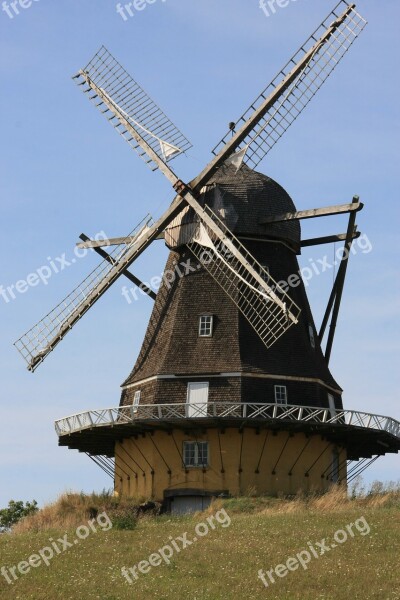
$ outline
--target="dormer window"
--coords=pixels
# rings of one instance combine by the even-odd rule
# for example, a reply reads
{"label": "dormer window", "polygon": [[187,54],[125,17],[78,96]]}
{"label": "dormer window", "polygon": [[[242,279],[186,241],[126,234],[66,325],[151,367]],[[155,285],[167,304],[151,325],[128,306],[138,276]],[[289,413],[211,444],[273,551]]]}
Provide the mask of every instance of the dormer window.
{"label": "dormer window", "polygon": [[213,333],[213,315],[201,315],[199,318],[199,329],[198,331],[199,337],[212,337]]}

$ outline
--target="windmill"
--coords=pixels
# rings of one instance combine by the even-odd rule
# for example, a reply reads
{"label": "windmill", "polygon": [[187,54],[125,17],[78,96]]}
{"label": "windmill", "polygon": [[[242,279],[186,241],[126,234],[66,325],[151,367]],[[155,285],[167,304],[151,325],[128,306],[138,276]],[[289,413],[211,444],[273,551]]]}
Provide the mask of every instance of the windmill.
{"label": "windmill", "polygon": [[[254,170],[305,108],[367,24],[354,5],[342,0],[243,114],[214,149],[212,161],[189,183],[184,183],[169,164],[192,145],[104,46],[74,78],[83,92],[152,170],[161,170],[176,194],[169,208],[155,222],[148,214],[128,236],[98,242],[81,235],[80,248],[92,248],[104,258],[101,264],[53,310],[15,343],[31,371],[35,370],[82,317],[121,276],[126,277],[156,301],[143,345],[134,369],[124,383],[120,407],[83,413],[56,422],[60,444],[85,452],[115,479],[116,492],[161,497],[175,512],[202,506],[214,495],[241,493],[251,485],[260,493],[288,492],[302,488],[327,489],[331,481],[345,480],[365,467],[364,461],[400,449],[400,424],[389,418],[342,410],[341,390],[328,369],[351,245],[358,234],[355,224],[356,214],[363,207],[356,196],[350,204],[298,211],[283,187]],[[343,240],[345,249],[319,333],[317,333],[302,281],[294,282],[301,247],[334,242]],[[164,272],[176,272],[178,265],[189,265],[185,274],[171,282],[164,281],[157,295],[128,270],[133,263],[161,235],[171,252]],[[347,232],[308,240],[300,239],[300,219],[349,213]],[[325,355],[320,346],[331,317]],[[348,460],[357,461],[353,471],[348,470]],[[292,276],[293,288],[284,283]],[[114,246],[110,253],[104,246]]]}

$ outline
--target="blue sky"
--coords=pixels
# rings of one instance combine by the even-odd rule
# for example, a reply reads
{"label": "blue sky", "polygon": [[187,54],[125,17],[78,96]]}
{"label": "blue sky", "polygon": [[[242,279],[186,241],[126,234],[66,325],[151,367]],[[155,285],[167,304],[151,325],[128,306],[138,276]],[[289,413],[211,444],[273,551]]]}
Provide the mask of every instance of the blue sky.
{"label": "blue sky", "polygon": [[[335,5],[328,0],[293,0],[267,19],[255,0],[158,0],[124,22],[112,0],[35,0],[12,19],[0,10],[1,144],[0,179],[1,188],[0,285],[7,287],[65,253],[70,258],[78,235],[105,231],[109,237],[126,234],[148,212],[158,217],[174,196],[160,173],[152,173],[123,142],[73,84],[70,76],[85,65],[101,44],[105,44],[195,145],[188,156],[175,160],[174,167],[183,179],[192,179],[210,158],[210,151],[226,131],[228,122],[237,118]],[[366,206],[358,216],[359,228],[369,237],[371,252],[358,251],[351,258],[331,365],[334,375],[344,389],[345,407],[400,417],[399,399],[398,147],[399,125],[397,66],[399,5],[397,0],[359,0],[358,9],[369,21],[368,27],[298,121],[259,167],[289,191],[299,209],[348,202],[358,193]],[[93,253],[9,302],[0,297],[0,401],[0,507],[11,498],[50,500],[66,489],[91,491],[110,487],[111,481],[84,455],[58,447],[54,420],[86,409],[119,405],[119,386],[132,368],[143,337],[153,301],[144,296],[129,306],[121,295],[121,281],[108,292],[33,375],[29,373],[11,343],[63,298],[98,263]],[[319,324],[333,279],[331,270],[312,279],[307,290]],[[160,241],[135,266],[136,275],[146,279],[161,273],[167,253]],[[302,223],[305,237],[346,230],[345,216]],[[392,456],[378,460],[365,479],[400,479],[400,458]],[[302,266],[333,252],[332,246],[310,249],[301,258]]]}

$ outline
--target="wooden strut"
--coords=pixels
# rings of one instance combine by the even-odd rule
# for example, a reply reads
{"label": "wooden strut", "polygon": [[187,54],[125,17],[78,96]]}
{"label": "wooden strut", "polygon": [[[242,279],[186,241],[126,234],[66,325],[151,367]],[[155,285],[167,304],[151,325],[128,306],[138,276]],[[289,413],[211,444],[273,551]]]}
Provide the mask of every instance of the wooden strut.
{"label": "wooden strut", "polygon": [[[343,234],[338,234],[334,235],[315,238],[306,239],[301,241],[301,247],[306,247],[325,244],[332,243],[340,242],[346,240],[346,233],[341,233]],[[352,237],[352,240],[359,239],[361,232],[354,230]]]}
{"label": "wooden strut", "polygon": [[169,476],[170,475],[172,474],[172,471],[170,467],[166,461],[163,455],[160,451],[158,447],[151,436],[150,435],[150,439],[153,445],[157,451],[162,460],[167,468],[167,472]]}
{"label": "wooden strut", "polygon": [[[131,477],[130,472],[128,472],[122,467],[120,463],[119,463],[115,465],[115,473],[117,476],[117,469],[119,469],[123,472],[122,473],[126,475],[128,481]],[[130,471],[132,471],[131,467],[120,457],[118,457],[120,461],[121,459]],[[137,479],[137,475],[134,471],[135,475],[135,479]],[[122,482],[122,478],[123,479],[120,474],[120,478]]]}
{"label": "wooden strut", "polygon": [[293,470],[296,465],[301,457],[305,450],[311,442],[312,438],[310,437],[306,442],[306,443],[299,454],[295,462],[290,469],[288,473],[288,476],[292,476]]}
{"label": "wooden strut", "polygon": [[134,445],[141,455],[150,468],[151,475],[154,475],[155,472],[154,469],[138,446],[134,441],[133,438],[131,441],[133,445]]}
{"label": "wooden strut", "polygon": [[[173,431],[171,431],[171,436],[172,438],[176,449],[181,461],[182,468],[185,468],[185,466],[183,456],[179,449],[176,441],[174,435]],[[184,470],[188,473],[187,469]]]}
{"label": "wooden strut", "polygon": [[331,479],[332,481],[335,476],[339,477],[338,478],[339,481],[340,479],[340,472],[347,462],[347,457],[346,457],[336,466],[337,465],[333,466],[332,465],[322,473],[321,478],[325,477],[327,481],[328,480]]}
{"label": "wooden strut", "polygon": [[243,469],[242,468],[242,455],[243,449],[244,437],[245,429],[239,429],[239,431],[241,435],[240,456],[239,454],[239,465],[238,472],[239,474],[242,473]]}
{"label": "wooden strut", "polygon": [[[134,275],[127,269],[124,269],[121,273],[150,297],[154,300],[156,299],[156,295],[154,291],[150,289],[150,288]],[[111,264],[115,264],[116,261],[105,251],[101,248],[92,246],[93,250],[103,258]],[[91,242],[90,238],[83,233],[78,237],[85,242]],[[88,247],[87,245],[83,247]]]}
{"label": "wooden strut", "polygon": [[267,430],[261,452],[255,471],[256,474],[259,474],[259,469],[267,441],[269,436],[270,430]]}
{"label": "wooden strut", "polygon": [[[344,246],[344,251],[341,260],[341,264],[338,273],[336,291],[328,337],[325,353],[325,358],[328,365],[330,360],[331,353],[335,334],[337,322],[344,285],[345,279],[352,242],[352,235],[354,231],[356,216],[356,212],[351,212],[350,214],[346,238]],[[353,204],[355,205],[359,204],[359,196],[353,196]]]}
{"label": "wooden strut", "polygon": [[358,471],[355,472],[347,481],[347,483],[351,483],[350,482],[357,477],[376,461],[380,456],[381,455],[378,455],[373,458],[365,465]]}
{"label": "wooden strut", "polygon": [[114,479],[114,475],[111,471],[111,469],[108,470],[100,461],[98,461],[88,453],[86,453],[89,458],[96,464],[96,466],[100,467],[107,475],[113,479]]}
{"label": "wooden strut", "polygon": [[288,436],[282,449],[276,462],[274,466],[271,474],[274,475],[276,474],[276,469],[279,462],[289,441],[289,440],[292,436],[288,432]]}
{"label": "wooden strut", "polygon": [[[119,446],[120,449],[124,451],[127,457],[137,466],[140,471],[142,471],[142,475],[145,476],[145,472],[139,463],[129,454],[125,448],[122,443]],[[131,465],[129,465],[121,456],[117,457],[129,468],[128,469],[134,472],[136,479],[138,476],[137,472],[133,469]]]}
{"label": "wooden strut", "polygon": [[263,218],[259,221],[259,224],[263,225],[280,222],[295,220],[299,220],[319,217],[336,215],[346,213],[351,213],[361,211],[364,205],[358,199],[350,204],[347,204],[325,207],[293,212],[290,212],[275,216],[271,216]]}
{"label": "wooden strut", "polygon": [[221,465],[221,473],[224,474],[225,472],[223,460],[222,450],[221,443],[220,432],[218,428],[217,431],[218,437],[219,449]]}
{"label": "wooden strut", "polygon": [[307,470],[305,473],[305,477],[308,477],[310,472],[321,458],[326,451],[333,445],[330,441],[325,448],[320,454],[317,458]]}

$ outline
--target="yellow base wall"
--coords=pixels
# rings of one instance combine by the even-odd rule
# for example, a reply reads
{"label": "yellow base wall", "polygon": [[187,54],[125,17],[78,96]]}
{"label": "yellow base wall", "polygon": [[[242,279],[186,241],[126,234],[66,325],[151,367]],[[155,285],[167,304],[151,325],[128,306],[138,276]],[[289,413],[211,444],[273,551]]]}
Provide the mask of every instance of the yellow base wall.
{"label": "yellow base wall", "polygon": [[[317,434],[309,438],[298,432],[290,438],[287,432],[281,431],[275,434],[271,431],[261,430],[258,435],[255,429],[247,428],[242,431],[229,427],[223,434],[216,429],[209,429],[205,432],[188,435],[180,430],[175,430],[172,435],[159,431],[136,438],[128,438],[115,444],[115,492],[122,495],[163,500],[165,490],[198,489],[209,491],[226,491],[233,496],[250,494],[260,495],[295,494],[299,491],[308,492],[314,491],[323,492],[328,490],[332,484],[331,474],[334,452],[338,454],[341,481],[346,482],[346,450],[334,446]],[[209,466],[205,468],[185,468],[182,463],[183,441],[209,441]]]}

